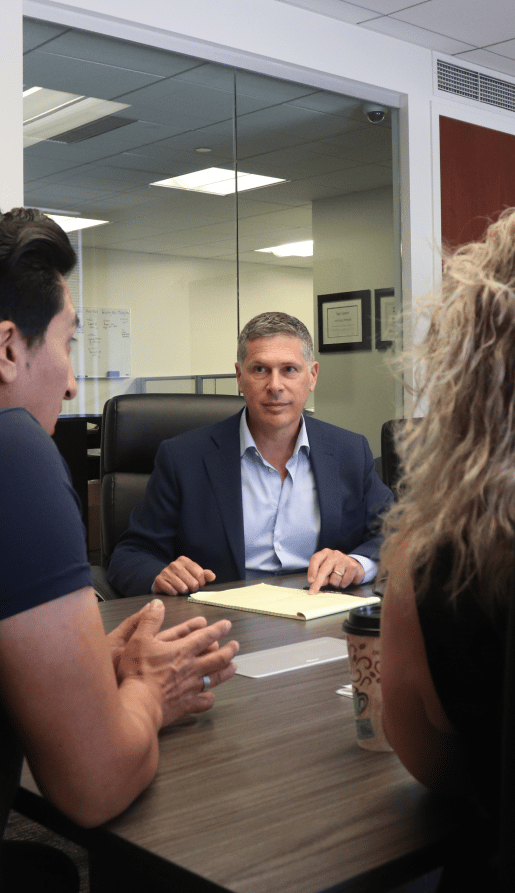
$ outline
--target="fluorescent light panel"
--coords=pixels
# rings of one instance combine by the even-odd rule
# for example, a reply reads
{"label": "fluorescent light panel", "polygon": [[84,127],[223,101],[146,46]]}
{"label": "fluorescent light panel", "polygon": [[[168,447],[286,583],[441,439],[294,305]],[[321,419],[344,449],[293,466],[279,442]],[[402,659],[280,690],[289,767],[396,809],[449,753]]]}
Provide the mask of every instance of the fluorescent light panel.
{"label": "fluorescent light panel", "polygon": [[235,192],[235,182],[237,178],[237,187],[239,192],[271,185],[285,181],[284,179],[250,174],[238,171],[236,178],[234,171],[216,168],[212,167],[181,176],[169,178],[151,183],[150,185],[214,194],[224,196]]}
{"label": "fluorescent light panel", "polygon": [[23,113],[24,117],[24,146],[29,146],[39,142],[113,114],[128,107],[127,104],[98,99],[44,88],[33,87],[24,91]]}
{"label": "fluorescent light panel", "polygon": [[272,253],[278,257],[298,256],[303,257],[308,257],[313,255],[313,240],[307,240],[261,249],[254,249],[257,251],[265,253]]}
{"label": "fluorescent light panel", "polygon": [[52,219],[67,233],[91,227],[102,225],[108,223],[109,221],[62,215],[45,212],[46,216]]}
{"label": "fluorescent light panel", "polygon": [[38,87],[33,87],[23,91],[23,114],[24,124],[28,124],[57,110],[83,99],[84,97],[80,95]]}

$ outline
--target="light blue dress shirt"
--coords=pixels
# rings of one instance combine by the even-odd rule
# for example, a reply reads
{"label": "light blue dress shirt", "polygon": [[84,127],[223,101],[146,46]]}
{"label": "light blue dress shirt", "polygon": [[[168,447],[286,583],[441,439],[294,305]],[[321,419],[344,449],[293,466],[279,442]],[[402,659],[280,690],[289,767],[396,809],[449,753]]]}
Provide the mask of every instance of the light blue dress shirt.
{"label": "light blue dress shirt", "polygon": [[[320,512],[316,485],[309,457],[310,446],[303,417],[293,454],[286,464],[287,475],[283,483],[280,473],[263,458],[257,448],[246,421],[246,412],[242,412],[240,426],[240,444],[246,575],[247,579],[268,574],[292,572],[306,568],[317,547],[320,529]],[[364,583],[374,578],[377,571],[377,563],[366,557],[353,554],[365,569]]]}

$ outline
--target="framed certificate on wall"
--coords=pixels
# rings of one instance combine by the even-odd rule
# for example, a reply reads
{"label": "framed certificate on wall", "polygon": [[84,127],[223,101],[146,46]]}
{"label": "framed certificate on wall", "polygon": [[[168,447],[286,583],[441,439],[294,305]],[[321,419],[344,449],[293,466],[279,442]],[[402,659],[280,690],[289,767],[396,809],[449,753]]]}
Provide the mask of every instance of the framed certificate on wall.
{"label": "framed certificate on wall", "polygon": [[377,350],[386,350],[394,345],[396,331],[395,302],[394,288],[375,289],[375,345]]}
{"label": "framed certificate on wall", "polygon": [[362,290],[324,295],[318,295],[318,320],[319,352],[371,351],[371,290]]}

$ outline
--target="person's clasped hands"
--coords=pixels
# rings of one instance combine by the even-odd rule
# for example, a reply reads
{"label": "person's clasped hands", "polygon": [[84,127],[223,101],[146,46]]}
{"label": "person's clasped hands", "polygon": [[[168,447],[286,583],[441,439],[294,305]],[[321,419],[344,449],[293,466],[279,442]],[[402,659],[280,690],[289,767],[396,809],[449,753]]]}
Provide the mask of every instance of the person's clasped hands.
{"label": "person's clasped hands", "polygon": [[233,640],[220,646],[220,639],[228,634],[231,628],[231,622],[225,619],[209,625],[204,617],[198,616],[176,626],[161,630],[165,612],[164,603],[159,599],[155,599],[129,618],[107,636],[117,680],[119,685],[146,685],[154,699],[160,715],[156,718],[161,728],[189,714],[203,712],[213,707],[214,696],[210,689],[232,678],[236,670],[233,659],[239,650],[239,643]]}

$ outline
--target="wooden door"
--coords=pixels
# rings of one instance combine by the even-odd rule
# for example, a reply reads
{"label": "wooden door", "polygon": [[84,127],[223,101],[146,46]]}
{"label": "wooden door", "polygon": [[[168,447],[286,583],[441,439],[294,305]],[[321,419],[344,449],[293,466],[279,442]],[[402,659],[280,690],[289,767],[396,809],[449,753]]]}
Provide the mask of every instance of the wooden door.
{"label": "wooden door", "polygon": [[440,116],[441,203],[442,229],[442,243],[454,247],[481,237],[489,223],[496,218],[505,207],[515,207],[515,136],[465,122]]}

